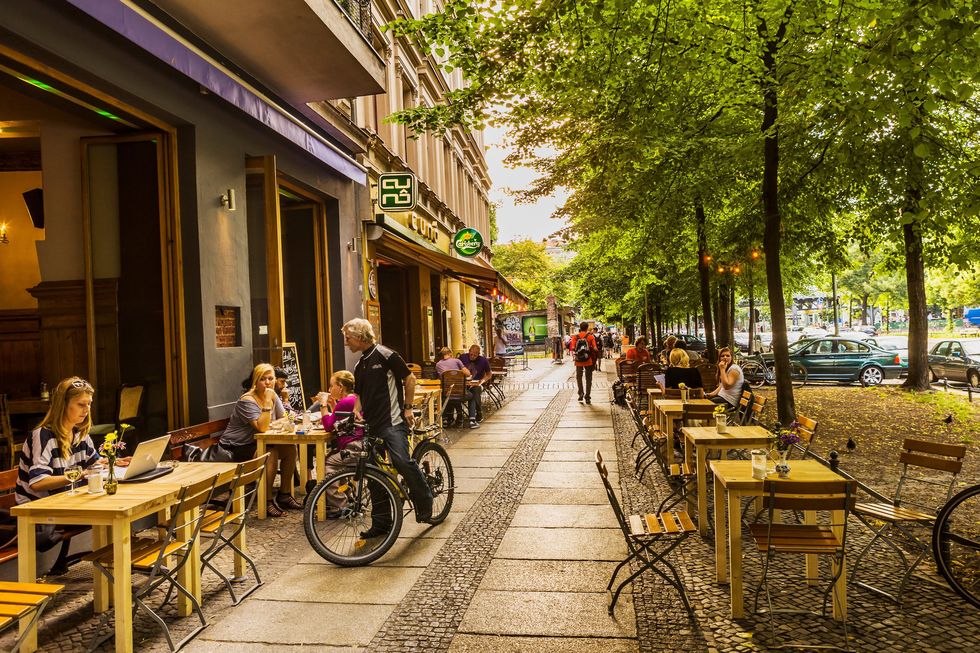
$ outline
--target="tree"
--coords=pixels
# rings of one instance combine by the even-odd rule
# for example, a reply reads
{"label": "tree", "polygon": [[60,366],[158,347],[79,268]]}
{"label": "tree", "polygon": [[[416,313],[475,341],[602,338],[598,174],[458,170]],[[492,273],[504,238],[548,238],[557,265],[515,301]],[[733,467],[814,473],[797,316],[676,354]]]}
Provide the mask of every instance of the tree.
{"label": "tree", "polygon": [[561,283],[557,275],[560,270],[546,253],[544,243],[527,239],[500,244],[494,247],[493,265],[498,271],[513,282],[516,288],[528,297],[530,309],[545,309],[547,295],[555,295],[559,303],[569,300],[570,291],[565,284]]}

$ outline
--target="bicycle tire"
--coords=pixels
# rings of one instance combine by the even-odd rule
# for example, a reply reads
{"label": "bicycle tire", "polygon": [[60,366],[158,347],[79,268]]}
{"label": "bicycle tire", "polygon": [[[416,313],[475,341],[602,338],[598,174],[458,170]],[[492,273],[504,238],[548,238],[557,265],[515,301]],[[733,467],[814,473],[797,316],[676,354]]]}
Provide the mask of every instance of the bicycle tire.
{"label": "bicycle tire", "polygon": [[[980,485],[975,485],[960,492],[947,502],[939,512],[933,527],[932,542],[933,556],[940,574],[957,594],[975,607],[980,608],[980,532],[965,535],[953,529],[954,525],[980,524],[977,514],[970,515],[971,510],[980,513]],[[952,558],[955,545],[957,554],[963,553],[969,558],[965,561]],[[973,571],[974,577],[967,579],[962,577],[961,570]],[[963,504],[975,496],[978,500],[964,507]],[[962,516],[954,519],[954,512],[959,508],[962,512]],[[967,587],[966,580],[972,581]]]}
{"label": "bicycle tire", "polygon": [[743,376],[746,382],[748,382],[751,388],[759,388],[765,384],[766,376],[764,368],[758,362],[747,362],[742,366]]}
{"label": "bicycle tire", "polygon": [[433,524],[439,524],[447,518],[451,510],[454,497],[454,474],[450,459],[444,448],[435,442],[428,441],[420,444],[413,452],[413,458],[419,465],[433,494],[432,518],[428,521]]}
{"label": "bicycle tire", "polygon": [[[306,502],[303,517],[304,531],[311,546],[321,557],[339,566],[351,567],[367,565],[384,555],[394,544],[401,530],[403,517],[401,496],[393,486],[391,479],[379,470],[367,468],[359,479],[357,469],[342,470],[318,483]],[[362,538],[361,534],[370,531],[373,526],[373,506],[379,502],[387,505],[392,520],[383,537]],[[345,496],[341,516],[332,519],[318,520],[317,506],[321,501],[327,501],[327,492],[337,492]]]}
{"label": "bicycle tire", "polygon": [[795,387],[801,387],[806,385],[807,381],[807,370],[801,364],[791,361],[790,366],[792,385]]}

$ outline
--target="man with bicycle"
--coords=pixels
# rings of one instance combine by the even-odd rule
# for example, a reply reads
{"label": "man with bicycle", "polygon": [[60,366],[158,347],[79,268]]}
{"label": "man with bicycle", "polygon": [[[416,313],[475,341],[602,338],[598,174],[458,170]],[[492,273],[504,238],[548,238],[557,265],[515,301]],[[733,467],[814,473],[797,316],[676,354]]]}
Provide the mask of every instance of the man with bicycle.
{"label": "man with bicycle", "polygon": [[[367,320],[355,317],[342,326],[346,347],[353,353],[362,353],[354,368],[355,392],[360,398],[364,418],[369,427],[369,434],[383,440],[392,464],[408,485],[418,522],[426,522],[431,518],[433,497],[423,474],[416,461],[409,456],[408,445],[409,430],[414,423],[412,408],[416,379],[398,353],[377,343],[373,328]],[[370,529],[361,534],[362,540],[383,535],[390,530],[391,516],[382,514],[387,506],[375,505]]]}

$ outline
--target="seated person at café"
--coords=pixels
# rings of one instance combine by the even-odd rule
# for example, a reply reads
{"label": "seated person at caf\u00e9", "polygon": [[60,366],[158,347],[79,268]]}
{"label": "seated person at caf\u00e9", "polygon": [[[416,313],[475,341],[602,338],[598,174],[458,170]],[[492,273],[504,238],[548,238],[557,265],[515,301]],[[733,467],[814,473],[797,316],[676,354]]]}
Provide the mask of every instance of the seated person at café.
{"label": "seated person at caf\u00e9", "polygon": [[[358,398],[354,393],[354,375],[346,369],[333,373],[329,381],[328,392],[319,394],[319,403],[323,409],[322,424],[327,432],[335,430],[338,419],[337,413],[353,413],[358,417],[362,417]],[[338,436],[332,451],[325,461],[324,478],[328,478],[343,469],[356,463],[356,459],[342,456],[341,451],[360,451],[364,448],[362,441],[364,433],[363,427],[356,427],[349,432]],[[327,492],[327,519],[337,519],[343,515],[343,498],[336,490]]]}
{"label": "seated person at caf\u00e9", "polygon": [[697,352],[693,350],[688,350],[685,341],[679,340],[674,344],[674,349],[679,349],[683,350],[687,353],[690,363],[695,363],[702,360],[702,356]]}
{"label": "seated person at caf\u00e9", "polygon": [[[255,457],[257,447],[254,434],[267,431],[272,421],[284,417],[285,411],[281,399],[275,391],[275,374],[273,366],[262,362],[253,369],[250,389],[238,399],[227,426],[217,442],[203,452],[189,445],[185,445],[185,456],[189,461],[200,460],[207,462],[244,462]],[[267,514],[272,517],[284,516],[284,509],[302,510],[303,506],[290,495],[296,465],[297,451],[295,445],[270,445],[266,468],[266,486],[271,491],[277,468],[282,476],[278,497],[267,502]]]}
{"label": "seated person at caf\u00e9", "polygon": [[476,409],[476,419],[479,423],[483,421],[482,409],[482,387],[492,379],[493,373],[489,361],[486,357],[481,355],[481,349],[478,344],[474,344],[469,348],[468,353],[460,355],[459,359],[462,363],[470,372],[474,381],[478,381],[480,385],[470,386],[469,390],[473,393]]}
{"label": "seated person at caf\u00e9", "polygon": [[666,371],[664,377],[664,383],[660,385],[662,392],[667,388],[678,388],[681,382],[688,388],[703,388],[701,376],[698,370],[689,367],[689,360],[686,350],[679,348],[672,348],[670,355],[670,366]]}
{"label": "seated person at caf\u00e9", "polygon": [[743,381],[743,373],[741,367],[733,362],[731,350],[726,346],[719,350],[718,371],[719,386],[705,396],[718,404],[725,405],[727,409],[733,410],[737,407],[741,397]]}
{"label": "seated person at caf\u00e9", "polygon": [[[436,370],[441,378],[446,372],[451,370],[462,371],[468,381],[473,373],[464,365],[460,359],[452,357],[452,351],[444,346],[440,351],[440,359],[436,364]],[[468,403],[469,419],[470,428],[478,428],[479,424],[477,420],[478,410],[474,393],[471,388],[465,388],[465,394]],[[462,426],[464,419],[462,404],[455,401],[448,405],[452,413],[450,417],[451,422],[450,426]]]}
{"label": "seated person at caf\u00e9", "polygon": [[651,353],[647,348],[647,338],[640,336],[635,343],[635,347],[627,351],[626,356],[627,360],[635,360],[639,364],[648,363],[652,361]]}
{"label": "seated person at caf\u00e9", "polygon": [[[67,490],[71,482],[66,475],[66,469],[79,467],[86,471],[105,460],[100,457],[88,432],[92,425],[90,412],[95,389],[86,381],[78,377],[70,377],[61,381],[52,392],[48,411],[39,425],[25,441],[19,456],[18,478],[15,493],[16,503],[22,504]],[[61,540],[53,524],[37,525],[36,541],[37,549],[47,551]],[[115,462],[120,465],[127,465],[130,458],[120,458]]]}
{"label": "seated person at caf\u00e9", "polygon": [[678,340],[675,336],[669,336],[664,342],[665,347],[658,355],[658,360],[662,365],[666,366],[670,365],[670,355]]}

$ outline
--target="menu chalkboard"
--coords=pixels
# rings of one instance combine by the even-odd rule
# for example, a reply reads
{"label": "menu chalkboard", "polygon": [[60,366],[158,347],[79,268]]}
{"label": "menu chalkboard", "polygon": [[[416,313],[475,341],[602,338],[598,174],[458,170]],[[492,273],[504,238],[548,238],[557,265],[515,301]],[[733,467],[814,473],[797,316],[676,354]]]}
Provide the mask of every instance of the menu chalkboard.
{"label": "menu chalkboard", "polygon": [[296,343],[283,343],[282,352],[282,360],[281,367],[287,373],[286,385],[289,395],[289,402],[292,410],[300,412],[305,411],[306,407],[306,402],[303,388]]}

